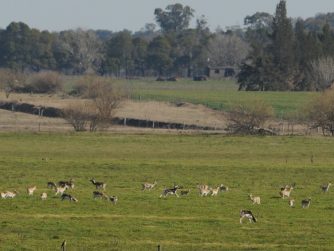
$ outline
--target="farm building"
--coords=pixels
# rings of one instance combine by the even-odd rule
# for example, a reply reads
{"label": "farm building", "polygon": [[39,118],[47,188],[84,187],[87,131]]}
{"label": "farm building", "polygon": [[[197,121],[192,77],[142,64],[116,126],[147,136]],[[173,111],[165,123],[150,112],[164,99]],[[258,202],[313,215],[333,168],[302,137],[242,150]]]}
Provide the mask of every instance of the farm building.
{"label": "farm building", "polygon": [[230,77],[234,77],[236,74],[237,70],[235,67],[227,66],[221,67],[215,66],[213,67],[207,67],[206,70],[206,75],[211,78],[215,79]]}

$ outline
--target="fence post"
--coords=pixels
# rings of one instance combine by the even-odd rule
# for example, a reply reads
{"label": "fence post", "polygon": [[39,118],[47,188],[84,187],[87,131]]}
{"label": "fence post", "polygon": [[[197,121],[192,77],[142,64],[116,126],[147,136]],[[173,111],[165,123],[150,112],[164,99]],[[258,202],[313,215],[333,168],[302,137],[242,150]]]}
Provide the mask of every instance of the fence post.
{"label": "fence post", "polygon": [[126,126],[126,120],[128,119],[124,118],[124,126]]}

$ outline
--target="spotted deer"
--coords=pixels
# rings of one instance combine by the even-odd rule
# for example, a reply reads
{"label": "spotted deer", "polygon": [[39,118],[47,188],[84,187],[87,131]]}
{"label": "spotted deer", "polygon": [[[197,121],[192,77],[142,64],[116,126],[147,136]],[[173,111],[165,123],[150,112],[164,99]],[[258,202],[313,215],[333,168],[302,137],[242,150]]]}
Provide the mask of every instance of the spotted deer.
{"label": "spotted deer", "polygon": [[328,192],[330,187],[332,184],[331,183],[328,183],[323,185],[322,184],[321,188],[323,192]]}
{"label": "spotted deer", "polygon": [[59,187],[63,187],[67,186],[69,188],[73,189],[74,187],[73,179],[68,180],[70,181],[59,181],[58,184]]}
{"label": "spotted deer", "polygon": [[143,192],[145,190],[150,190],[154,188],[157,184],[157,183],[155,180],[154,183],[148,183],[146,182],[142,184],[142,188]]}
{"label": "spotted deer", "polygon": [[210,194],[211,192],[211,190],[208,185],[199,185],[197,186],[199,190],[200,196],[206,196]]}
{"label": "spotted deer", "polygon": [[257,222],[257,221],[253,214],[250,210],[241,210],[240,213],[240,224],[242,224],[242,220],[245,218],[247,218],[251,224],[253,221],[254,223]]}
{"label": "spotted deer", "polygon": [[35,190],[36,190],[36,186],[32,186],[34,187],[29,187],[27,188],[27,192],[29,196],[32,196]]}
{"label": "spotted deer", "polygon": [[116,196],[110,196],[109,199],[114,205],[117,203],[118,199],[118,197]]}
{"label": "spotted deer", "polygon": [[77,202],[79,201],[73,196],[72,195],[63,193],[61,197],[62,202],[64,200],[68,200],[72,202],[72,201]]}
{"label": "spotted deer", "polygon": [[307,198],[309,199],[305,199],[301,201],[302,208],[309,208],[311,200],[311,198]]}
{"label": "spotted deer", "polygon": [[106,186],[106,183],[102,182],[98,182],[94,180],[96,179],[93,178],[89,181],[91,181],[94,186],[95,184],[96,189],[101,189],[105,190]]}
{"label": "spotted deer", "polygon": [[3,198],[12,198],[16,197],[17,193],[18,194],[16,190],[12,191],[14,192],[8,191],[5,192],[5,197]]}
{"label": "spotted deer", "polygon": [[165,197],[169,195],[176,195],[174,196],[179,197],[178,193],[177,195],[177,191],[179,188],[180,187],[176,185],[172,188],[168,188],[164,189],[161,195],[160,194],[160,198],[163,197]]}
{"label": "spotted deer", "polygon": [[285,197],[289,198],[291,193],[294,188],[293,186],[284,186],[286,187],[282,187],[280,193],[279,191],[280,196],[284,199]]}

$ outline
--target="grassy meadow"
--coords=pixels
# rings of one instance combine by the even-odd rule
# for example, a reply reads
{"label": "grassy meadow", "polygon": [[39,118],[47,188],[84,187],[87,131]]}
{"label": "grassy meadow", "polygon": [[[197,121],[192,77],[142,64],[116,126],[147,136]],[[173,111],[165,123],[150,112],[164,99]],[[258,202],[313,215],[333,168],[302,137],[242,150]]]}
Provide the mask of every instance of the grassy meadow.
{"label": "grassy meadow", "polygon": [[[175,134],[161,135],[133,134],[66,134],[0,133],[0,191],[16,189],[19,193],[15,199],[0,199],[0,250],[58,250],[63,240],[67,240],[69,250],[155,250],[159,243],[164,250],[320,250],[334,250],[334,189],[325,194],[321,192],[320,185],[334,179],[334,139],[322,137],[237,137],[218,135],[179,135]],[[70,193],[78,199],[78,203],[62,201],[46,188],[47,181],[65,180],[74,178],[75,187]],[[93,200],[92,193],[95,189],[89,181],[91,177],[107,183],[106,193],[119,196],[118,204],[114,205],[107,201]],[[196,188],[197,183],[216,186],[222,183],[229,186],[230,190],[215,197],[200,197]],[[173,182],[191,190],[189,196],[159,198],[162,188],[173,186]],[[298,185],[291,195],[296,201],[296,208],[289,208],[287,200],[279,199],[278,192],[280,187],[294,182]],[[254,224],[239,224],[239,209],[251,209],[259,221]],[[151,191],[141,191],[142,181],[158,182],[157,187]],[[28,197],[24,188],[31,185],[38,185],[34,197]],[[249,193],[261,197],[261,205],[253,205],[248,198]],[[312,200],[310,208],[302,209],[299,201],[310,196]],[[48,192],[48,199],[42,202],[38,195],[43,192]]]}
{"label": "grassy meadow", "polygon": [[199,82],[185,79],[181,79],[177,82],[159,82],[152,80],[143,81],[135,80],[119,81],[128,87],[126,88],[131,92],[133,99],[149,100],[164,101],[176,103],[179,102],[188,102],[196,104],[202,104],[214,109],[228,111],[235,104],[237,104],[242,101],[251,103],[254,99],[262,99],[272,106],[277,117],[285,116],[291,113],[297,112],[315,97],[319,95],[318,93],[314,92],[254,92],[238,91],[238,84],[233,80],[215,80],[201,81]]}

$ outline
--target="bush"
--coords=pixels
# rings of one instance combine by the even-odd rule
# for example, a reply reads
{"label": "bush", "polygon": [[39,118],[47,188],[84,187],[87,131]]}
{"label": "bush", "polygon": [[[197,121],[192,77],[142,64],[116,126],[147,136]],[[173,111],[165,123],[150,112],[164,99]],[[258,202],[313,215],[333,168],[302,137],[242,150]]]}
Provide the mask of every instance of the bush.
{"label": "bush", "polygon": [[257,134],[261,131],[258,130],[261,129],[269,118],[273,116],[273,111],[272,107],[268,104],[261,100],[254,100],[253,102],[249,103],[244,102],[234,106],[229,114],[229,118],[230,122],[228,126],[232,133],[245,134]]}
{"label": "bush", "polygon": [[37,73],[32,75],[26,84],[22,87],[17,88],[17,92],[39,93],[55,93],[59,91],[63,90],[63,82],[62,78],[60,74],[56,72],[40,72],[42,73]]}
{"label": "bush", "polygon": [[10,69],[8,69],[2,68],[4,69],[0,69],[0,89],[4,91],[7,98],[9,97],[10,93],[15,91],[18,88],[22,88],[20,87],[24,86],[26,77],[24,74],[20,73],[18,73]]}
{"label": "bush", "polygon": [[307,109],[309,111],[307,112],[309,121],[311,123],[311,127],[315,128],[319,127],[323,129],[322,130],[324,135],[328,133],[329,132],[333,137],[334,135],[334,89],[333,89],[325,91],[320,97],[314,99],[309,105]]}

